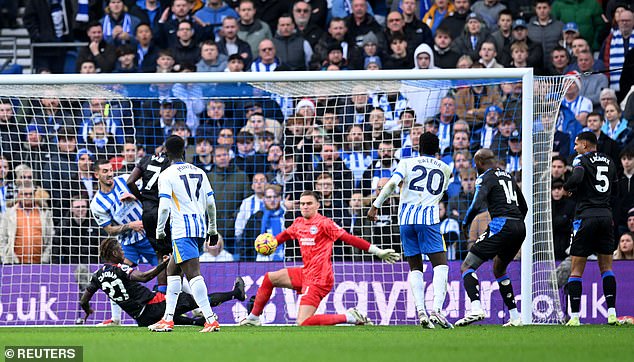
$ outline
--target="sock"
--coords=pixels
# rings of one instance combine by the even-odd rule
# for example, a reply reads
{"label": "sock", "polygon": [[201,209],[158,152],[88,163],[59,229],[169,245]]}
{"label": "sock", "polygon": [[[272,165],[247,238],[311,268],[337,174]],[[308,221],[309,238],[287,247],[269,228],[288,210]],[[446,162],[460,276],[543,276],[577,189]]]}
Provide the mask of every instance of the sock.
{"label": "sock", "polygon": [[616,281],[615,276],[612,270],[609,270],[602,273],[602,277],[603,291],[606,302],[608,309],[612,308],[613,312],[615,312],[611,314],[616,315],[615,309],[616,291]]}
{"label": "sock", "polygon": [[121,307],[113,301],[111,299],[110,303],[111,307],[111,319],[114,321],[121,321],[121,317],[122,311]]}
{"label": "sock", "polygon": [[504,276],[497,278],[497,280],[499,287],[499,291],[506,306],[509,311],[517,308],[510,278],[506,275],[502,275]]}
{"label": "sock", "polygon": [[570,303],[570,307],[573,317],[578,317],[580,309],[581,296],[582,292],[582,277],[575,277],[571,276],[568,280],[568,284],[567,285]]}
{"label": "sock", "polygon": [[167,276],[167,285],[165,297],[166,299],[166,304],[165,313],[163,319],[168,322],[173,320],[175,310],[178,298],[181,291],[182,285],[182,278],[177,275],[175,276]]}
{"label": "sock", "polygon": [[263,280],[262,284],[259,288],[257,292],[256,297],[253,308],[250,314],[257,317],[261,315],[264,307],[269,300],[273,290],[273,285],[269,278],[268,273],[266,273]]}
{"label": "sock", "polygon": [[235,294],[232,290],[232,292],[220,292],[212,293],[208,295],[208,299],[211,307],[214,307],[219,305],[223,303],[224,302],[232,300],[235,296]]}
{"label": "sock", "polygon": [[326,314],[324,315],[314,315],[306,319],[301,325],[302,326],[328,325],[334,325],[343,323],[352,323],[352,324],[356,323],[356,319],[352,322],[350,322],[346,314]]}
{"label": "sock", "polygon": [[207,293],[207,288],[204,280],[202,276],[198,275],[192,279],[189,283],[192,290],[192,294],[196,302],[200,308],[203,313],[205,319],[208,323],[212,323],[216,320],[211,308]]}
{"label": "sock", "polygon": [[416,307],[418,313],[426,313],[425,303],[424,288],[424,277],[422,271],[418,270],[414,270],[409,272],[409,281]]}
{"label": "sock", "polygon": [[462,274],[463,280],[464,288],[468,295],[471,301],[472,313],[476,312],[480,312],[482,310],[480,301],[479,284],[477,276],[474,269],[468,269]]}
{"label": "sock", "polygon": [[433,268],[433,282],[432,280],[434,291],[434,303],[433,305],[434,311],[438,312],[442,310],[443,304],[445,300],[447,291],[448,273],[449,269],[448,265],[439,265]]}
{"label": "sock", "polygon": [[159,284],[157,287],[157,291],[161,293],[165,294],[167,289],[167,285],[165,285]]}

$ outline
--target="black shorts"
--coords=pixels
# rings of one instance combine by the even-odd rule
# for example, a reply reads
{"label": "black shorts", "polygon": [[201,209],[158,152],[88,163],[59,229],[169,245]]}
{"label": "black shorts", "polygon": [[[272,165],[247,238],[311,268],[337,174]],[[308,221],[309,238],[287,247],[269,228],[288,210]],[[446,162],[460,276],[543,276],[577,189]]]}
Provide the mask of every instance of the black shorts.
{"label": "black shorts", "polygon": [[495,256],[499,256],[502,261],[509,262],[513,260],[519,251],[526,235],[526,231],[524,222],[520,220],[501,218],[493,218],[487,229],[476,241],[469,251],[478,257],[483,260],[492,260]]}
{"label": "black shorts", "polygon": [[158,253],[165,255],[172,253],[171,236],[171,230],[169,220],[166,223],[165,229],[166,237],[162,240],[157,240],[155,234],[158,222],[158,206],[153,203],[149,205],[144,203],[143,207],[142,221],[144,229],[147,237],[154,250]]}
{"label": "black shorts", "polygon": [[615,249],[613,229],[613,221],[611,217],[604,216],[602,217],[589,217],[582,219],[578,219],[573,222],[573,237],[570,252],[570,256],[587,257],[595,253],[599,254],[612,255]]}
{"label": "black shorts", "polygon": [[[167,302],[163,301],[158,303],[147,304],[141,315],[135,319],[137,322],[138,326],[143,327],[153,324],[161,320],[164,315]],[[175,311],[176,316],[186,313],[199,307],[198,306],[193,297],[189,294],[182,292],[180,292]]]}

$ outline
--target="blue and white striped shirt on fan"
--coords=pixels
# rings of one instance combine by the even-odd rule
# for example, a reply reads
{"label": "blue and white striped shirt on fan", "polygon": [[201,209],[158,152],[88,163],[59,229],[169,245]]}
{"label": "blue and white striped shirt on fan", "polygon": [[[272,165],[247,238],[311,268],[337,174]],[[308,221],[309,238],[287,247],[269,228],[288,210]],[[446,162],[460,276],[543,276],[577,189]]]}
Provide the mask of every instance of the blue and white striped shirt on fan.
{"label": "blue and white striped shirt on fan", "polygon": [[[96,193],[90,204],[90,209],[94,218],[100,227],[105,227],[112,224],[119,225],[123,225],[135,221],[142,220],[142,206],[141,202],[137,200],[124,202],[120,200],[121,195],[130,192],[126,184],[128,175],[121,175],[113,179],[114,183],[113,189],[109,193],[105,193],[100,190]],[[143,240],[145,237],[145,231],[138,232],[130,230],[116,236],[122,245],[130,245]]]}
{"label": "blue and white striped shirt on fan", "polygon": [[[623,36],[620,30],[618,29],[613,30],[609,46],[609,66],[610,70],[614,69],[618,69],[610,72],[609,76],[610,80],[610,87],[616,91],[620,91],[620,87],[619,83],[622,71],[620,69],[624,65],[625,55],[625,49]],[[634,32],[629,37],[628,51],[634,47]]]}

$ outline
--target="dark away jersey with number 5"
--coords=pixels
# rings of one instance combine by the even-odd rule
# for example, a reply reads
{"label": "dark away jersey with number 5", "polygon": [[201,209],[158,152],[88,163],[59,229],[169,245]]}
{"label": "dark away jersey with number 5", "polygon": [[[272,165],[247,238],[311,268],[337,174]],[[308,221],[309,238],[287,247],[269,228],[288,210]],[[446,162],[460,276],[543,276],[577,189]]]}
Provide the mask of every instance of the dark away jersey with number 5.
{"label": "dark away jersey with number 5", "polygon": [[612,216],[611,212],[610,201],[613,184],[616,179],[616,167],[613,160],[604,154],[595,151],[576,156],[573,162],[573,172],[564,186],[565,190],[571,191],[576,200],[576,217],[599,216]]}
{"label": "dark away jersey with number 5", "polygon": [[136,167],[140,168],[142,171],[142,178],[143,186],[141,190],[140,190],[143,197],[144,204],[148,201],[155,202],[157,207],[159,202],[158,193],[158,178],[161,172],[170,166],[170,162],[165,154],[160,154],[158,155],[149,155],[142,158],[138,163]]}

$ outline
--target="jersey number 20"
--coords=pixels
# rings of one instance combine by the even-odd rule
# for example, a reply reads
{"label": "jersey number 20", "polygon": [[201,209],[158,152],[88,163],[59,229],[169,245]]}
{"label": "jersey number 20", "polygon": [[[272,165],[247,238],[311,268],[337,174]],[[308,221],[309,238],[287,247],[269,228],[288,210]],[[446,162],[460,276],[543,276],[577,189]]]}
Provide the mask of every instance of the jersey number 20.
{"label": "jersey number 20", "polygon": [[[444,174],[438,169],[433,169],[428,172],[426,168],[422,165],[418,165],[413,167],[412,171],[422,171],[421,175],[412,179],[409,185],[409,189],[414,191],[423,192],[427,191],[433,195],[438,195],[442,192],[442,188],[444,184],[445,178]],[[440,178],[436,188],[433,188],[434,175],[438,175]],[[426,188],[423,186],[425,177],[427,177]]]}
{"label": "jersey number 20", "polygon": [[514,201],[516,205],[518,205],[518,202],[517,195],[513,187],[512,181],[508,181],[506,182],[502,180],[498,180],[500,184],[504,190],[507,201],[508,204],[512,204]]}

